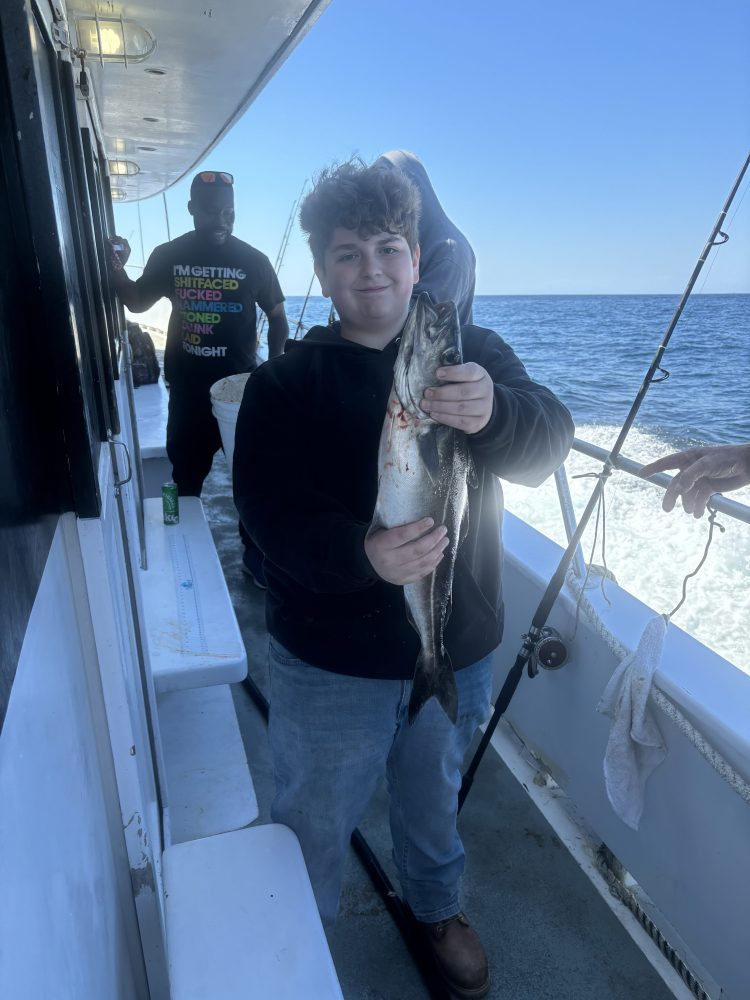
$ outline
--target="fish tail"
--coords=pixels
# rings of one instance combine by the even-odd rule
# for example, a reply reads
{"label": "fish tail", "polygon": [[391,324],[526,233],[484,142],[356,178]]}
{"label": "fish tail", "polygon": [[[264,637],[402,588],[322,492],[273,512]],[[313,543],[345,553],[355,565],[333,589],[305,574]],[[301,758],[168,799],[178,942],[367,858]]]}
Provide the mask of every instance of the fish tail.
{"label": "fish tail", "polygon": [[448,653],[444,651],[436,657],[431,656],[422,649],[417,660],[408,709],[408,723],[412,724],[427,701],[432,697],[436,697],[449,719],[455,724],[457,719],[458,697],[451,661]]}

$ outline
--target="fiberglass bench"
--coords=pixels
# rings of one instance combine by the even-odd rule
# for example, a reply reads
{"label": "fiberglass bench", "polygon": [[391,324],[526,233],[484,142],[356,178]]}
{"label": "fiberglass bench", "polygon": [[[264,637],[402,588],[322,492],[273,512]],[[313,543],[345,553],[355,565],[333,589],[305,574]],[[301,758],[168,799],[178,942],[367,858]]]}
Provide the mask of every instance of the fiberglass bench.
{"label": "fiberglass bench", "polygon": [[178,844],[246,827],[258,817],[258,804],[229,685],[214,686],[170,692],[157,696],[158,721],[164,768],[164,840],[167,845]]}
{"label": "fiberglass bench", "polygon": [[259,812],[229,685],[244,678],[247,669],[246,654],[211,533],[199,498],[180,498],[180,523],[164,526],[159,486],[170,477],[164,444],[167,396],[162,383],[135,390],[144,471],[151,462],[155,472],[143,506],[147,568],[139,571],[145,636],[156,700],[159,743],[165,771],[163,881],[171,1000],[244,1000],[251,995],[279,1000],[343,1000],[297,838],[288,828],[275,824],[249,827]]}
{"label": "fiberglass bench", "polygon": [[[129,685],[133,699],[143,698],[143,727],[148,729],[147,714],[151,715],[154,740],[155,765],[160,783],[164,845],[169,845],[245,827],[258,817],[258,805],[229,684],[246,676],[246,655],[214,543],[199,499],[183,499],[179,525],[164,525],[160,498],[140,500],[136,479],[122,491],[134,541],[138,531],[137,505],[142,505],[144,561],[134,543],[127,548],[138,594],[138,614],[147,676],[140,681],[134,677]],[[161,456],[168,467],[155,482],[160,496],[160,483],[172,477],[164,445],[167,403],[163,382],[134,388],[141,453],[147,459]],[[105,542],[117,536],[113,481],[102,482],[102,495],[109,500],[103,507],[103,534],[95,548],[96,553],[108,552],[113,561],[117,554]],[[106,590],[115,605],[124,598],[111,561]],[[130,406],[125,386],[130,373],[124,368],[117,384],[118,402],[124,413]],[[134,443],[125,433],[125,448],[117,450],[117,462]],[[125,462],[116,474],[127,480]],[[137,674],[136,657],[128,665]],[[116,475],[107,464],[108,476]]]}
{"label": "fiberglass bench", "polygon": [[278,824],[267,824],[169,847],[163,852],[163,874],[171,1000],[248,1000],[249,996],[277,1000],[344,1000],[341,991],[297,838],[289,828]]}
{"label": "fiberglass bench", "polygon": [[172,844],[238,829],[257,819],[258,807],[229,684],[243,680],[247,672],[246,653],[222,569],[199,497],[181,497],[179,524],[164,525],[161,498],[143,500],[147,568],[139,571],[145,636],[157,706],[158,725],[165,775],[165,841]]}
{"label": "fiberglass bench", "polygon": [[162,484],[171,480],[172,468],[166,454],[166,432],[169,395],[161,374],[157,382],[135,387],[133,393],[143,474],[144,492],[145,497],[160,497]]}
{"label": "fiberglass bench", "polygon": [[180,522],[174,525],[164,525],[161,498],[146,498],[143,503],[147,560],[147,568],[140,573],[148,649],[156,694],[184,689],[240,682],[247,674],[246,653],[222,569],[200,499],[196,497],[181,497],[180,502]]}
{"label": "fiberglass bench", "polygon": [[171,1000],[245,1000],[250,996],[288,1000],[343,1000],[299,844],[291,829],[277,824],[248,827],[259,813],[229,685],[247,674],[246,654],[216,550],[199,498],[181,498],[179,524],[164,526],[160,499],[144,500],[148,569],[140,572],[145,624],[157,704],[158,730],[165,771],[164,849],[162,871]]}

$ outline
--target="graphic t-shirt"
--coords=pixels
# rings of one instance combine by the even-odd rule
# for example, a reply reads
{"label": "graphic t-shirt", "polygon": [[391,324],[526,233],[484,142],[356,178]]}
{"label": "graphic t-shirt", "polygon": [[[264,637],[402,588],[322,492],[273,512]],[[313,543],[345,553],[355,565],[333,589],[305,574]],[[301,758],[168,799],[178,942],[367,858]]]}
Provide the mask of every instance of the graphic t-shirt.
{"label": "graphic t-shirt", "polygon": [[156,248],[149,258],[142,276],[136,283],[141,302],[150,304],[165,296],[173,303],[168,328],[164,367],[165,380],[178,392],[208,387],[217,380],[229,375],[252,370],[257,362],[256,302],[266,314],[285,299],[268,257],[248,244],[232,236],[222,245],[211,244],[197,231],[192,231]]}

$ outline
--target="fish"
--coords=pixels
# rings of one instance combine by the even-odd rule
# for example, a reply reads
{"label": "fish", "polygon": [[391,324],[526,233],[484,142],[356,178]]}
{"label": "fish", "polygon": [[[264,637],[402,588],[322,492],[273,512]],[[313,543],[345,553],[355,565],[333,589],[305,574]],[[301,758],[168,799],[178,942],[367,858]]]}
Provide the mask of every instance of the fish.
{"label": "fish", "polygon": [[403,586],[407,617],[419,636],[421,646],[415,667],[407,717],[412,724],[426,702],[434,695],[453,724],[457,718],[458,699],[452,663],[444,644],[444,630],[450,614],[454,569],[458,548],[468,529],[468,491],[472,470],[470,454],[465,432],[437,422],[418,406],[427,388],[437,386],[436,369],[462,363],[461,335],[456,306],[452,301],[434,305],[425,292],[414,300],[402,333],[378,451],[378,489],[372,529],[396,527],[429,516],[436,525],[446,525],[449,542],[435,571],[420,580]]}

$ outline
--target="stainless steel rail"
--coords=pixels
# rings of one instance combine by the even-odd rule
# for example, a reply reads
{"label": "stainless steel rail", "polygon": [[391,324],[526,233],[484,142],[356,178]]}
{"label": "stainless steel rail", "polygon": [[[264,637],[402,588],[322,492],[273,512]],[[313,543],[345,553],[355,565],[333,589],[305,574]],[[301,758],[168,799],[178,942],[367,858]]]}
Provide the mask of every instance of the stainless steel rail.
{"label": "stainless steel rail", "polygon": [[[563,522],[568,543],[572,538],[576,528],[577,522],[564,463],[556,469],[554,474]],[[572,563],[572,568],[575,576],[582,580],[586,575],[586,565],[580,542],[579,542],[575,550]]]}
{"label": "stainless steel rail", "polygon": [[[572,538],[577,526],[577,522],[564,463],[554,473],[563,522],[568,543]],[[750,506],[727,498],[720,494],[714,494],[710,503],[717,511],[750,525]],[[609,454],[608,450],[578,438],[574,438],[573,450],[604,463]],[[643,465],[618,454],[613,463],[614,467],[638,478]],[[576,577],[583,579],[587,573],[585,559],[579,542],[573,557],[572,568]],[[643,482],[652,484],[662,489],[666,489],[673,478],[664,473],[658,473]]]}
{"label": "stainless steel rail", "polygon": [[[716,510],[728,516],[746,523],[750,524],[750,506],[725,497],[721,494],[714,494],[710,503]],[[581,453],[603,462],[608,458],[609,451],[578,438],[574,438],[573,449]],[[615,468],[634,476],[640,478],[639,474],[645,463],[639,463],[618,455],[612,463]],[[658,473],[643,482],[648,482],[665,490],[673,478],[665,473]]]}

